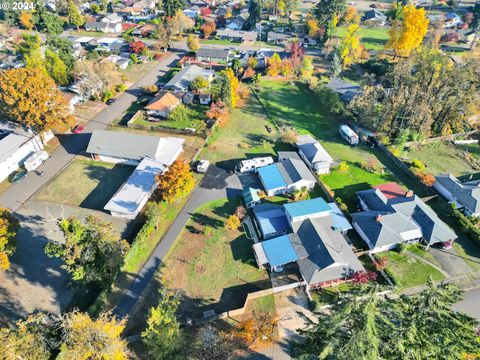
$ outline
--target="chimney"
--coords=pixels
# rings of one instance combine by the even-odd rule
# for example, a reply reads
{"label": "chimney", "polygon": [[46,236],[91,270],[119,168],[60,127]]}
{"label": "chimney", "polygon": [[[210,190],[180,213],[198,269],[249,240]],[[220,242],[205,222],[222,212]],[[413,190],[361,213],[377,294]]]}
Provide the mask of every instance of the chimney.
{"label": "chimney", "polygon": [[380,214],[376,216],[375,219],[377,222],[381,222],[383,219],[383,215],[380,215]]}
{"label": "chimney", "polygon": [[412,190],[407,190],[405,193],[405,197],[410,197],[414,196],[414,194]]}

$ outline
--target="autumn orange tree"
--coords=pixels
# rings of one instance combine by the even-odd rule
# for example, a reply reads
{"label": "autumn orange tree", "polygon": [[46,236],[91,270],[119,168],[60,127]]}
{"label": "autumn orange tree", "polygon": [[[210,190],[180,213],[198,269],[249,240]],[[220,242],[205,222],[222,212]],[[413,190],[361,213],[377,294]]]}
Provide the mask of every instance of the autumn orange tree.
{"label": "autumn orange tree", "polygon": [[9,120],[20,124],[30,128],[37,132],[52,130],[62,131],[74,125],[75,120],[68,112],[61,93],[52,79],[40,69],[36,68],[28,69],[25,68],[21,69],[13,69],[0,72],[0,115]]}
{"label": "autumn orange tree", "polygon": [[14,253],[15,247],[14,241],[18,224],[16,220],[12,215],[9,210],[0,207],[0,271],[7,270],[10,266],[10,262],[8,257]]}
{"label": "autumn orange tree", "polygon": [[180,198],[187,196],[193,189],[195,185],[195,180],[191,171],[190,166],[188,163],[181,159],[177,159],[164,174],[157,176],[158,188],[160,192],[162,199],[168,203],[171,203]]}
{"label": "autumn orange tree", "polygon": [[19,16],[19,21],[22,27],[23,27],[28,30],[32,30],[34,28],[33,17],[31,12],[21,12]]}
{"label": "autumn orange tree", "polygon": [[390,38],[386,45],[385,44],[386,49],[392,49],[395,53],[395,57],[399,56],[406,57],[410,56],[411,52],[420,46],[428,30],[429,21],[426,17],[425,11],[422,7],[417,9],[414,5],[406,5],[403,9],[404,16],[402,21],[398,19],[395,20],[390,31],[389,32]]}
{"label": "autumn orange tree", "polygon": [[278,53],[274,53],[268,60],[268,64],[267,71],[268,76],[272,76],[272,77],[276,76],[280,73],[282,64],[282,61]]}

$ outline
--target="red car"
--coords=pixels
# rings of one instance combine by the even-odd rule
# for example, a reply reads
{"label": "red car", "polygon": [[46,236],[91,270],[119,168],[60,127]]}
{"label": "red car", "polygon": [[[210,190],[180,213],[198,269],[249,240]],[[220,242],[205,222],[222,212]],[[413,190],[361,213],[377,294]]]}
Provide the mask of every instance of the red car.
{"label": "red car", "polygon": [[84,124],[80,124],[76,126],[72,129],[72,133],[77,134],[81,133],[85,128],[85,125]]}

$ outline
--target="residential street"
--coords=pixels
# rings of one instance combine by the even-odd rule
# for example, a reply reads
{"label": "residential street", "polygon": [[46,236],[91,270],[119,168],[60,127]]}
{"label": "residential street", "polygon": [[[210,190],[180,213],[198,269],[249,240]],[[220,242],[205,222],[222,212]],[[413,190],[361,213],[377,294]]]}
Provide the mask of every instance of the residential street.
{"label": "residential street", "polygon": [[129,288],[115,309],[114,314],[120,317],[125,317],[130,312],[158,268],[162,260],[168,252],[174,242],[181,233],[190,217],[198,207],[204,204],[218,199],[229,198],[234,198],[241,193],[241,186],[240,182],[235,174],[229,175],[226,171],[215,166],[211,166],[199,186],[193,192],[190,198],[154,251]]}
{"label": "residential street", "polygon": [[139,96],[142,87],[154,84],[179,58],[176,53],[170,53],[151,70],[134,84],[111,105],[101,112],[90,121],[82,134],[77,134],[59,135],[60,145],[51,155],[50,159],[37,169],[45,174],[41,176],[31,173],[19,183],[13,184],[0,195],[0,206],[8,208],[15,211],[42,187],[46,183],[65,167],[78,153],[86,149],[90,137],[90,133],[94,130],[99,130],[104,129],[115,119],[121,116]]}

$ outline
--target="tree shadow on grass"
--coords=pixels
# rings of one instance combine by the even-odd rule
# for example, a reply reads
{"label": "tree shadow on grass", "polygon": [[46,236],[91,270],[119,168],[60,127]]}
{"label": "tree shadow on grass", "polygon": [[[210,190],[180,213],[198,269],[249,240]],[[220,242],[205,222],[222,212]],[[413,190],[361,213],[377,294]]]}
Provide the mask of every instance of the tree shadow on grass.
{"label": "tree shadow on grass", "polygon": [[193,213],[195,214],[191,214],[191,220],[195,223],[203,227],[204,226],[210,226],[214,228],[223,228],[225,224],[221,221],[210,216],[204,214],[198,213]]}
{"label": "tree shadow on grass", "polygon": [[335,194],[335,197],[340,197],[345,203],[348,207],[351,212],[358,210],[358,202],[356,194],[359,191],[371,189],[371,184],[364,182],[345,186],[343,188],[339,188],[334,190]]}
{"label": "tree shadow on grass", "polygon": [[251,265],[256,267],[256,263],[255,259],[253,255],[253,250],[252,248],[253,244],[252,240],[247,239],[244,234],[236,238],[230,242],[230,245],[234,261],[241,261],[242,263]]}

